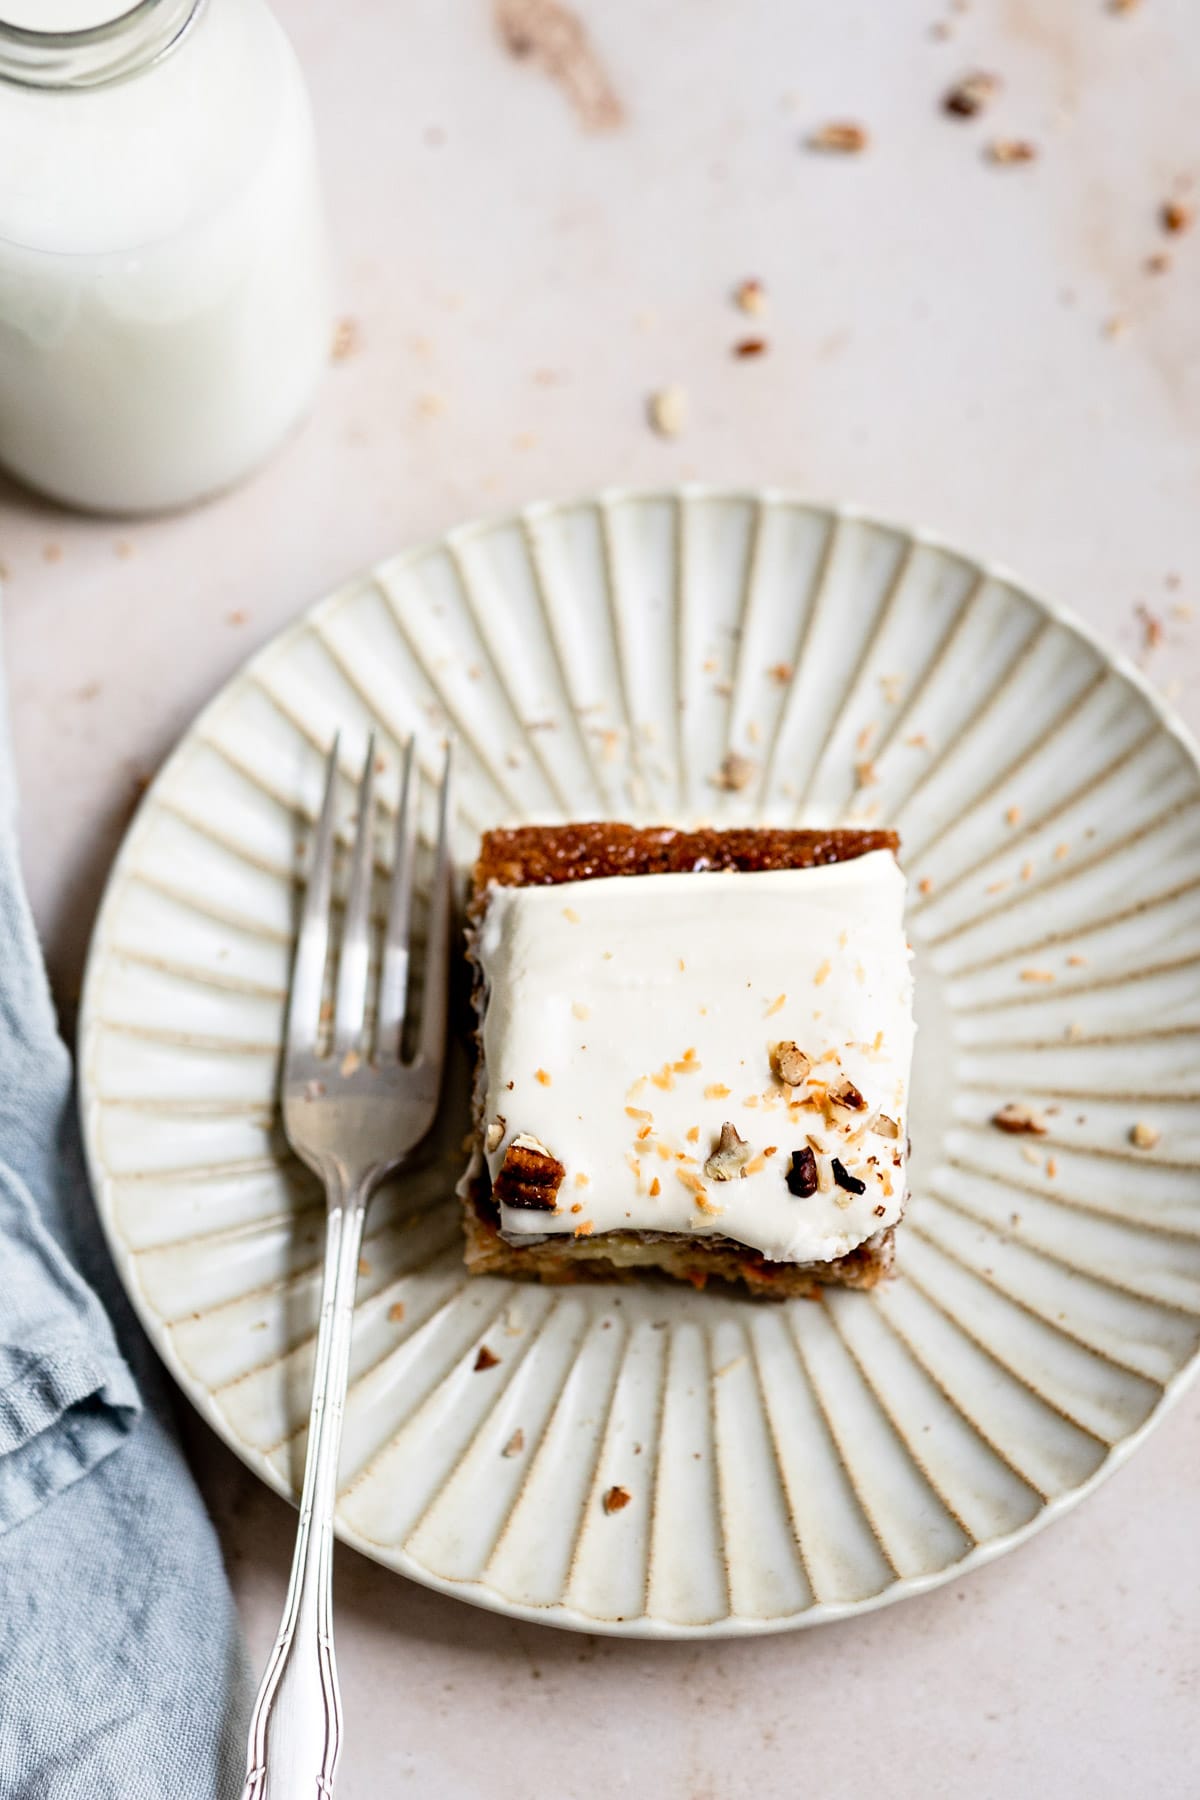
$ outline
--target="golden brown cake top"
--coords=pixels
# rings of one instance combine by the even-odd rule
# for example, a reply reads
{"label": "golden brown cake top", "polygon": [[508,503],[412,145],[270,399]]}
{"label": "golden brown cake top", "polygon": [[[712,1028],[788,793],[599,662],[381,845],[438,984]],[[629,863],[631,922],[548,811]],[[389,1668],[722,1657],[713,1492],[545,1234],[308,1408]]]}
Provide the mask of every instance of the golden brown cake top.
{"label": "golden brown cake top", "polygon": [[889,830],[755,828],[685,830],[663,826],[642,827],[604,821],[554,826],[529,825],[486,832],[473,876],[478,891],[493,883],[503,886],[536,886],[620,876],[707,871],[765,871],[807,868],[852,860],[877,850],[898,851],[899,838]]}

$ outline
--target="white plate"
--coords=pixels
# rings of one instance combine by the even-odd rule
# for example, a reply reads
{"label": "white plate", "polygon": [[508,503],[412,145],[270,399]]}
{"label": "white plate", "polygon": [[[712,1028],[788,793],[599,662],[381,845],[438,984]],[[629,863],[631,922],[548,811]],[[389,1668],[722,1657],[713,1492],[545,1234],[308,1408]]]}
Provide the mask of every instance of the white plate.
{"label": "white plate", "polygon": [[[1062,1512],[1130,1452],[1195,1367],[1200,1315],[1200,784],[1193,749],[1137,674],[1005,576],[923,537],[777,495],[693,491],[601,497],[463,529],[356,579],[264,649],[203,714],[148,793],[115,867],[90,954],[81,1043],[86,1135],[96,1193],[117,1265],[152,1339],[192,1402],[247,1463],[284,1494],[298,1485],[317,1299],[320,1202],[280,1139],[272,1099],[298,886],[327,743],[339,726],[351,777],[372,715],[385,731],[384,797],[395,797],[398,742],[424,733],[428,801],[438,733],[450,725],[462,742],[463,860],[483,827],[501,821],[611,815],[659,820],[876,820],[900,827],[910,876],[920,1018],[911,1211],[901,1234],[901,1277],[875,1294],[775,1305],[665,1287],[552,1290],[463,1277],[453,1185],[466,1109],[460,1097],[443,1156],[372,1211],[359,1297],[338,1517],[342,1537],[386,1565],[480,1604],[581,1629],[659,1636],[764,1631],[839,1617],[918,1591],[1009,1547]],[[1045,1139],[1002,1135],[989,1116],[1019,1098],[1051,1115]],[[722,792],[712,778],[731,748],[755,765],[746,787]],[[1162,1131],[1153,1150],[1129,1142],[1138,1119]],[[608,1516],[599,1497],[618,1483],[633,1502]],[[473,1371],[485,1341],[500,1364]]]}

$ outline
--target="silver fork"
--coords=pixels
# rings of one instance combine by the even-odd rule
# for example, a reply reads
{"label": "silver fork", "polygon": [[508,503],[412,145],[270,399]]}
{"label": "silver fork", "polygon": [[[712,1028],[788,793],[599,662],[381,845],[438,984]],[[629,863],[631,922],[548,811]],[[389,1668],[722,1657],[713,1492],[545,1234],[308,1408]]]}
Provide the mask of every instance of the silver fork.
{"label": "silver fork", "polygon": [[291,1575],[278,1637],[266,1667],[251,1717],[244,1800],[326,1800],[331,1796],[343,1727],[332,1628],[332,1556],[337,1467],[349,1363],[355,1289],[367,1207],[372,1194],[429,1132],[437,1109],[445,1052],[451,919],[450,804],[451,753],[448,746],[441,786],[422,1016],[413,1059],[401,1060],[410,958],[410,924],[415,835],[412,742],[405,753],[376,1017],[375,1054],[371,1056],[365,1024],[373,853],[374,741],[368,743],[339,959],[330,1052],[319,1055],[322,995],[329,942],[338,742],[329,755],[324,797],[292,974],[281,1091],[284,1127],[292,1148],[323,1180],[328,1198],[324,1267],[304,1477]]}

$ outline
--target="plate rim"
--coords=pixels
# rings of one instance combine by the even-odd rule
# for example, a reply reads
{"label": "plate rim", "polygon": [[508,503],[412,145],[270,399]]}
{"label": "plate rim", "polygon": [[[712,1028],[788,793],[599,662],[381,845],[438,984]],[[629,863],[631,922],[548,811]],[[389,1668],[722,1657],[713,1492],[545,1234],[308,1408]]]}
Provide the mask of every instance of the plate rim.
{"label": "plate rim", "polygon": [[[120,1239],[108,1202],[108,1181],[93,1125],[102,1105],[90,1092],[88,1056],[108,922],[126,883],[128,863],[159,791],[201,728],[256,668],[386,570],[405,566],[440,550],[505,528],[529,529],[548,516],[621,504],[721,502],[789,507],[827,516],[833,529],[848,521],[875,527],[911,544],[957,558],[981,580],[1003,582],[1088,646],[1146,700],[1159,726],[1177,741],[1200,778],[1200,741],[1128,653],[1113,644],[1071,608],[1050,600],[1002,561],[969,553],[934,529],[899,523],[860,503],[827,501],[772,484],[746,486],[690,481],[642,486],[618,484],[481,514],[364,565],[327,593],[308,603],[241,661],[185,725],[142,794],[110,864],[88,941],[74,1043],[77,1111],[95,1209],[116,1274],[142,1329],[188,1403],[248,1469],[294,1508],[297,1496],[261,1452],[235,1439],[207,1391],[185,1370],[166,1328],[142,1294],[135,1258]],[[1007,1554],[1070,1512],[1130,1459],[1200,1374],[1200,1346],[1162,1386],[1158,1399],[1137,1428],[1115,1442],[1084,1482],[1040,1506],[1031,1519],[1014,1530],[974,1545],[964,1556],[931,1573],[896,1578],[874,1595],[843,1602],[817,1602],[792,1614],[763,1620],[737,1614],[691,1626],[642,1614],[607,1619],[580,1612],[558,1600],[541,1607],[506,1595],[493,1585],[437,1575],[400,1549],[380,1545],[336,1515],[335,1537],[371,1561],[424,1587],[498,1615],[590,1635],[657,1641],[762,1637],[811,1628],[874,1612],[936,1589]]]}

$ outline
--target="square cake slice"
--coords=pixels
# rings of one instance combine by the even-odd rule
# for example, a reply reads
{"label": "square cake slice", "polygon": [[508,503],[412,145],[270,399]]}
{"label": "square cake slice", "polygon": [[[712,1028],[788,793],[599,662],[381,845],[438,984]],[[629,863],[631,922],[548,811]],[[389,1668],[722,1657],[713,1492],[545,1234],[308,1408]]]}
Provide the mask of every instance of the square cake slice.
{"label": "square cake slice", "polygon": [[910,957],[903,927],[904,882],[892,832],[752,829],[687,831],[607,823],[494,831],[485,836],[475,873],[470,939],[478,1017],[474,1155],[462,1187],[470,1270],[558,1282],[615,1278],[645,1268],[701,1286],[718,1277],[776,1297],[809,1293],[820,1283],[870,1287],[890,1268],[893,1234],[906,1199],[906,1127],[913,1033]]}

